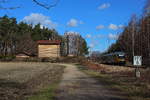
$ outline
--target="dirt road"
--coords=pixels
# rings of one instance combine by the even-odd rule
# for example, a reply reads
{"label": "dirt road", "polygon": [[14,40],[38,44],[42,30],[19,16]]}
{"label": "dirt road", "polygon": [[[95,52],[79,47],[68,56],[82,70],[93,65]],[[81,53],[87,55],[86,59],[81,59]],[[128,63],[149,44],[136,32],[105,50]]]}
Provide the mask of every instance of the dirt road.
{"label": "dirt road", "polygon": [[63,78],[61,82],[57,91],[57,95],[56,99],[59,100],[128,100],[123,97],[119,95],[119,96],[115,93],[106,89],[96,80],[85,74],[78,69],[76,65],[68,64],[64,64],[66,67],[65,71],[63,75]]}

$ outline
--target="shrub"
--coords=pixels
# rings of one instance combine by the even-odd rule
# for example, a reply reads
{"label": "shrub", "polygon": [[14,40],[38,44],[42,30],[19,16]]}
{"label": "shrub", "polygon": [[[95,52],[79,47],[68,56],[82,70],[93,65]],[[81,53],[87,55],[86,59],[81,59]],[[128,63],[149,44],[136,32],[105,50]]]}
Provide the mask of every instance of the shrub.
{"label": "shrub", "polygon": [[0,60],[3,61],[11,61],[16,58],[14,55],[9,55],[11,56],[0,56]]}

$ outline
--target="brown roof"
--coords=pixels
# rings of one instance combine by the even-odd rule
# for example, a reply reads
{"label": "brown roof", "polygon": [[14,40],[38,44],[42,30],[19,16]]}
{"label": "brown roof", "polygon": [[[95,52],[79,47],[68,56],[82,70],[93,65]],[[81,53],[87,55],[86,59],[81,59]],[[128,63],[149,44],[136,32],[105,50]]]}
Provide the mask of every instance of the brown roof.
{"label": "brown roof", "polygon": [[39,44],[48,45],[50,44],[51,45],[58,45],[62,42],[59,40],[40,40],[36,42]]}

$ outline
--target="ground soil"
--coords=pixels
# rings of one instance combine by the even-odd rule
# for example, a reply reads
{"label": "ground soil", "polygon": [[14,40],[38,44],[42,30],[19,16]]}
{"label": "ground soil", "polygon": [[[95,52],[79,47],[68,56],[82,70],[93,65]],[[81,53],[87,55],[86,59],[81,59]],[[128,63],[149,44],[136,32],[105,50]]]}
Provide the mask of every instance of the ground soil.
{"label": "ground soil", "polygon": [[62,75],[64,67],[62,67],[62,66],[49,63],[31,63],[33,62],[23,63],[25,62],[16,63],[10,62],[12,63],[0,63],[0,100],[25,100],[30,96],[34,95],[34,94],[38,93],[39,90],[45,87],[55,81],[59,79]]}
{"label": "ground soil", "polygon": [[79,70],[76,65],[70,64],[62,64],[66,66],[61,83],[60,84],[57,91],[55,92],[57,93],[56,100],[127,100],[127,99],[123,93],[122,95],[119,91],[115,90],[109,90],[105,88],[104,88],[103,84],[102,84],[97,80],[93,78],[92,78]]}

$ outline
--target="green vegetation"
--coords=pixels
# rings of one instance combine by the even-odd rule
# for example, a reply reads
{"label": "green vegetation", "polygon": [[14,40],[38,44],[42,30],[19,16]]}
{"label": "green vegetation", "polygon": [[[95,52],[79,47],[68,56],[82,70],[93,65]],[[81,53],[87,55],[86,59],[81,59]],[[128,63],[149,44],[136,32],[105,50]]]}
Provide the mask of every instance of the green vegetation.
{"label": "green vegetation", "polygon": [[13,56],[9,55],[11,56],[0,56],[0,58],[1,60],[10,61],[15,58],[17,57]]}
{"label": "green vegetation", "polygon": [[54,82],[56,83],[51,84],[47,87],[46,88],[41,90],[40,92],[35,95],[32,96],[27,99],[30,100],[53,100],[55,96],[55,91],[57,87],[59,82]]}
{"label": "green vegetation", "polygon": [[34,25],[30,25],[26,23],[22,22],[18,23],[16,19],[17,18],[10,18],[6,15],[2,17],[0,17],[0,56],[7,56],[14,55],[18,53],[24,53],[28,55],[33,56],[37,55],[37,45],[36,41],[39,40],[60,40],[61,42],[62,38],[55,29],[50,29],[46,27],[41,28],[41,26],[40,24]]}
{"label": "green vegetation", "polygon": [[[18,23],[16,19],[17,18],[10,18],[6,15],[2,17],[0,17],[0,56],[13,56],[19,53],[23,53],[27,55],[35,57],[37,54],[37,41],[40,40],[57,40],[61,41],[61,55],[66,49],[65,45],[66,43],[66,38],[63,36],[59,35],[59,33],[54,29],[50,29],[46,27],[43,27],[41,28],[42,25],[40,24],[34,25],[30,25],[24,22],[22,22]],[[87,44],[85,40],[81,35],[79,39],[80,40],[84,42],[82,44],[81,42],[80,49],[77,51],[80,52],[80,56],[81,55],[85,56],[84,55],[88,54],[88,49]]]}
{"label": "green vegetation", "polygon": [[80,52],[82,52],[79,54],[84,55],[90,54],[89,53],[88,49],[89,49],[87,46],[87,45],[86,41],[82,38],[83,41],[82,44]]}

